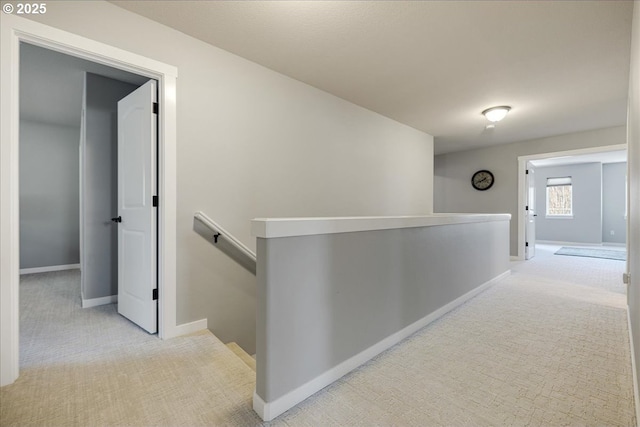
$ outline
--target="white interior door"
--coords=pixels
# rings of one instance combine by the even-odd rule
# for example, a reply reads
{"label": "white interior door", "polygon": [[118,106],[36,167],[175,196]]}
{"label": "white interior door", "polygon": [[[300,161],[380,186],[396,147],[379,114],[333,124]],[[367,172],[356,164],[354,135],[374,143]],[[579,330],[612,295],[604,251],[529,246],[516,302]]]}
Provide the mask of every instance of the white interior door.
{"label": "white interior door", "polygon": [[528,164],[527,167],[526,183],[527,187],[527,202],[525,240],[526,244],[525,253],[525,259],[532,259],[535,255],[535,251],[536,239],[535,235],[536,205],[535,176],[535,170],[532,165]]}
{"label": "white interior door", "polygon": [[157,288],[156,271],[156,209],[153,205],[153,197],[156,193],[156,117],[154,113],[153,105],[156,101],[156,81],[149,81],[122,100],[118,102],[118,227],[118,312],[152,334],[157,331],[157,299],[154,299],[154,292]]}

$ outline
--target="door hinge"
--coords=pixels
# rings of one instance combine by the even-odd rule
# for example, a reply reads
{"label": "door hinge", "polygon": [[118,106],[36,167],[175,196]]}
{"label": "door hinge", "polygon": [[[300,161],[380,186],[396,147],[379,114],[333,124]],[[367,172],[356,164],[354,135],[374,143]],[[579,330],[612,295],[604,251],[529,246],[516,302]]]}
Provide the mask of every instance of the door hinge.
{"label": "door hinge", "polygon": [[525,210],[529,211],[527,210],[529,210],[528,204],[525,208]]}
{"label": "door hinge", "polygon": [[158,197],[159,196],[156,195],[152,196],[152,205],[153,207],[157,207],[158,205]]}
{"label": "door hinge", "polygon": [[623,283],[629,285],[631,280],[631,274],[627,272],[628,273],[623,273]]}
{"label": "door hinge", "polygon": [[158,114],[159,108],[159,106],[157,102],[154,102],[153,105],[153,114]]}
{"label": "door hinge", "polygon": [[528,247],[529,245],[529,244],[527,241],[525,244],[525,247]]}
{"label": "door hinge", "polygon": [[159,299],[158,298],[158,289],[156,288],[157,289],[153,289],[152,299],[155,300]]}

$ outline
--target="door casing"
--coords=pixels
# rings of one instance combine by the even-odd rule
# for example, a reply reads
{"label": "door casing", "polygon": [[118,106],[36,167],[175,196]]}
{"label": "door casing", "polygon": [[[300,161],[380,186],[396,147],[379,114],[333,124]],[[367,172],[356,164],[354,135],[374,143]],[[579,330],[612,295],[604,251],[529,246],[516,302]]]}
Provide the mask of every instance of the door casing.
{"label": "door casing", "polygon": [[25,42],[59,52],[141,75],[158,81],[159,101],[160,105],[158,122],[159,142],[158,159],[160,166],[158,216],[158,277],[159,303],[158,336],[165,339],[181,334],[176,323],[176,94],[177,68],[136,54],[14,15],[0,14],[0,89],[3,95],[0,101],[0,224],[0,349],[0,386],[13,383],[19,376],[19,121],[19,97],[20,43]]}
{"label": "door casing", "polygon": [[526,220],[525,209],[527,201],[526,171],[527,163],[532,160],[548,159],[549,158],[579,155],[621,150],[627,150],[627,144],[618,144],[612,145],[563,151],[543,153],[531,155],[519,156],[518,161],[518,243],[516,260],[525,260],[525,236]]}
{"label": "door casing", "polygon": [[526,217],[525,234],[525,259],[532,259],[535,255],[536,236],[535,233],[536,225],[535,220],[537,210],[536,201],[535,167],[529,162],[527,162],[526,169],[526,175],[527,197],[525,212]]}

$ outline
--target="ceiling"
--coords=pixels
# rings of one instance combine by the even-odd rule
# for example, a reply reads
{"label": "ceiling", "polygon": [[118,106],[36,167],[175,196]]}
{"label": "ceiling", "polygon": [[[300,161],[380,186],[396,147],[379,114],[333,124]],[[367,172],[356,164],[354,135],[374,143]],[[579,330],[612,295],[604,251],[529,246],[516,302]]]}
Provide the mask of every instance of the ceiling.
{"label": "ceiling", "polygon": [[[420,130],[435,136],[436,154],[626,124],[631,25],[633,1],[598,1],[111,1],[119,6]],[[495,105],[511,105],[511,113],[492,130],[485,130],[486,121],[480,111]]]}
{"label": "ceiling", "polygon": [[77,58],[22,42],[20,50],[20,115],[22,119],[60,125],[80,127],[83,90],[84,72],[89,72],[140,86],[149,79],[116,69]]}

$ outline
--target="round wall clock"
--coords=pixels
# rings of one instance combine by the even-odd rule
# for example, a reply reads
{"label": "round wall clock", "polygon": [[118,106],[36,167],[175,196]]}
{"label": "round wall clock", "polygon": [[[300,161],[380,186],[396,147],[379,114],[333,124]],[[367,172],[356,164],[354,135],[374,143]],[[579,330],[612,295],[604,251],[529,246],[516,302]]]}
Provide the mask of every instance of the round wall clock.
{"label": "round wall clock", "polygon": [[471,180],[472,185],[476,190],[483,191],[487,190],[493,186],[494,182],[494,175],[490,171],[486,170],[482,170],[475,172]]}

